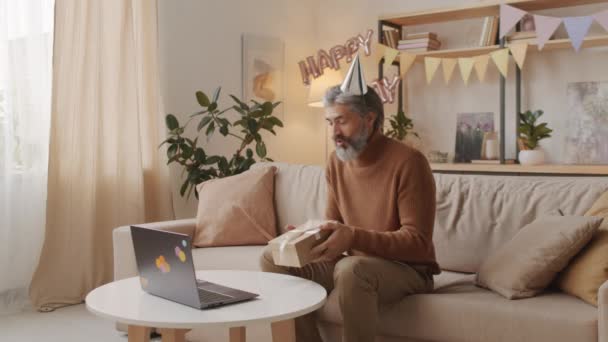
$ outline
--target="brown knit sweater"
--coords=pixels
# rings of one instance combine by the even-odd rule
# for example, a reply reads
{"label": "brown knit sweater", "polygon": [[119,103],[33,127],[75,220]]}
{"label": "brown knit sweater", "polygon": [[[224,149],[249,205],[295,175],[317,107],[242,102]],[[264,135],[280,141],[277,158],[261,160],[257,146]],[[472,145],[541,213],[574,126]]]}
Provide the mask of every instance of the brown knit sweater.
{"label": "brown knit sweater", "polygon": [[418,151],[376,132],[370,140],[368,145],[357,159],[346,162],[340,161],[334,152],[331,156],[326,172],[328,187],[328,201],[326,211],[326,219],[336,220],[354,228],[355,232],[351,255],[372,255],[391,260],[420,265],[429,265],[434,275],[440,272],[435,257],[435,252],[432,240],[436,204],[435,195],[435,182],[429,165],[425,157]]}

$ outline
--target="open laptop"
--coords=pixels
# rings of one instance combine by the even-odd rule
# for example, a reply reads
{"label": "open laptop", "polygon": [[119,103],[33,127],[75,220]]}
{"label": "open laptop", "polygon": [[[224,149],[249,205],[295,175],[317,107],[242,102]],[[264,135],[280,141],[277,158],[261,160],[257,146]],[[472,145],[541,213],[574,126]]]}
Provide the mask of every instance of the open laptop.
{"label": "open laptop", "polygon": [[131,233],[142,289],[151,294],[179,303],[199,309],[205,309],[256,298],[257,294],[251,293],[196,279],[192,256],[191,239],[187,234],[183,234],[139,227],[131,225]]}

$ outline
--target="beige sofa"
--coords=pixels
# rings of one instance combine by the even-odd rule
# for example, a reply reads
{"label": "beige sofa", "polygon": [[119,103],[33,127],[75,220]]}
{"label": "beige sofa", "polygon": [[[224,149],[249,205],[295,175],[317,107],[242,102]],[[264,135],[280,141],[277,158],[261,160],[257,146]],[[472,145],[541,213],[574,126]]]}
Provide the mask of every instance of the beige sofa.
{"label": "beige sofa", "polygon": [[[474,273],[487,255],[507,241],[523,226],[538,215],[560,209],[566,214],[583,214],[602,193],[608,190],[608,177],[541,177],[458,175],[435,174],[437,189],[437,213],[434,236],[438,262],[444,271],[435,278],[435,291],[431,294],[410,296],[383,310],[378,341],[536,341],[593,341],[608,342],[608,282],[601,287],[599,295],[600,307],[596,308],[572,296],[552,290],[534,298],[511,301],[474,285]],[[277,163],[279,169],[276,180],[275,201],[279,227],[301,223],[310,218],[321,218],[324,212],[326,187],[323,169],[315,166],[302,166]],[[263,246],[240,246],[197,249],[193,251],[196,269],[228,269],[259,270],[258,259]],[[115,279],[136,276],[136,268],[128,226],[114,230]],[[336,293],[331,293],[324,308],[319,311],[319,325],[326,341],[340,341],[341,316],[338,309]],[[191,234],[194,230],[194,218],[143,225],[151,227]],[[263,331],[249,336],[254,341],[270,340],[268,331]]]}

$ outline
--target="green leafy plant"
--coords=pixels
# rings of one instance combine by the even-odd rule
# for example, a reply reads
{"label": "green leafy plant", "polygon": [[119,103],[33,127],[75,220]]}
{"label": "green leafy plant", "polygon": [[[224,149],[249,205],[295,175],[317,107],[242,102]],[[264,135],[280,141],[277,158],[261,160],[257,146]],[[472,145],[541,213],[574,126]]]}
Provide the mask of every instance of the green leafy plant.
{"label": "green leafy plant", "polygon": [[528,111],[524,113],[519,113],[520,124],[518,130],[521,148],[525,150],[526,149],[533,150],[537,147],[540,140],[551,137],[553,130],[547,127],[547,123],[536,124],[537,120],[545,113],[541,110],[536,111]]}
{"label": "green leafy plant", "polygon": [[[196,91],[196,99],[202,110],[191,114],[189,119],[182,127],[174,115],[166,114],[165,121],[168,132],[168,138],[162,142],[159,148],[167,143],[167,164],[176,163],[182,165],[187,176],[180,189],[180,196],[187,194],[189,198],[193,190],[198,199],[197,185],[207,180],[226,177],[238,174],[248,170],[256,161],[253,150],[249,146],[255,143],[255,153],[261,161],[273,161],[267,154],[267,147],[260,132],[264,130],[276,135],[275,127],[283,127],[283,123],[276,117],[272,115],[273,111],[281,102],[266,102],[262,103],[252,100],[250,105],[231,95],[234,105],[221,110],[217,107],[221,89],[217,87],[211,99],[202,91]],[[209,155],[199,143],[199,138],[203,130],[208,140],[217,130],[222,136],[236,139],[241,143],[230,159],[220,155]],[[197,135],[193,140],[183,135],[187,126],[198,117]],[[225,117],[225,113],[232,110],[239,114],[237,119],[233,122]]]}
{"label": "green leafy plant", "polygon": [[406,116],[403,111],[399,110],[398,113],[393,115],[389,117],[389,122],[392,128],[386,132],[386,136],[396,139],[400,141],[404,140],[409,134],[413,135],[419,138],[419,135],[415,132],[413,130],[414,125],[412,119]]}

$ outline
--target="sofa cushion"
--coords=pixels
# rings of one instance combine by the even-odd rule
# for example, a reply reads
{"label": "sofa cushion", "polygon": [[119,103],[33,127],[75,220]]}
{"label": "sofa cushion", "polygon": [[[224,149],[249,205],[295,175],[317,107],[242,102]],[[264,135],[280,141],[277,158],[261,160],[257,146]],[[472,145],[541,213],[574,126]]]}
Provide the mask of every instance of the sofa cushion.
{"label": "sofa cushion", "polygon": [[602,221],[603,218],[579,216],[545,216],[535,220],[521,229],[513,238],[492,254],[483,262],[477,275],[476,284],[492,290],[509,299],[516,299],[534,296],[543,291],[567,264],[591,239]]}
{"label": "sofa cushion", "polygon": [[194,265],[196,270],[248,270],[257,271],[261,270],[259,266],[259,259],[265,246],[232,246],[230,247],[217,247],[197,248],[193,249],[193,255]]}
{"label": "sofa cushion", "polygon": [[[474,275],[463,274],[444,271],[441,275],[435,277],[435,293],[409,296],[393,306],[381,311],[379,333],[392,336],[401,336],[428,341],[511,342],[517,341],[597,341],[597,309],[590,305],[574,297],[561,293],[545,293],[536,297],[515,301],[508,300],[497,294],[474,285]],[[320,312],[320,319],[328,323],[341,324],[342,318],[339,311],[337,293],[331,292],[327,303]]]}
{"label": "sofa cushion", "polygon": [[585,214],[587,216],[595,216],[605,218],[599,230],[588,245],[576,256],[559,276],[556,282],[559,288],[566,293],[576,296],[595,306],[598,306],[598,291],[601,285],[608,280],[608,192],[603,194]]}
{"label": "sofa cushion", "polygon": [[324,219],[326,202],[327,190],[324,168],[317,166],[301,165],[282,163],[256,163],[251,167],[254,169],[271,165],[277,167],[277,172],[275,176],[275,207],[279,234],[285,232],[285,226],[289,224],[296,226],[304,223],[310,219]]}
{"label": "sofa cushion", "polygon": [[196,228],[193,239],[193,245],[197,247],[252,245],[264,245],[277,235],[274,205],[274,178],[276,169],[272,167],[265,167],[251,170],[230,177],[214,179],[203,182],[197,186],[199,200],[196,221]]}
{"label": "sofa cushion", "polygon": [[490,254],[512,238],[516,232],[539,216],[560,208],[565,215],[583,215],[600,195],[608,189],[608,179],[604,177],[551,177],[495,176],[435,174],[437,193],[437,208],[433,239],[435,245],[437,260],[442,269],[461,272],[477,272],[481,263]]}

